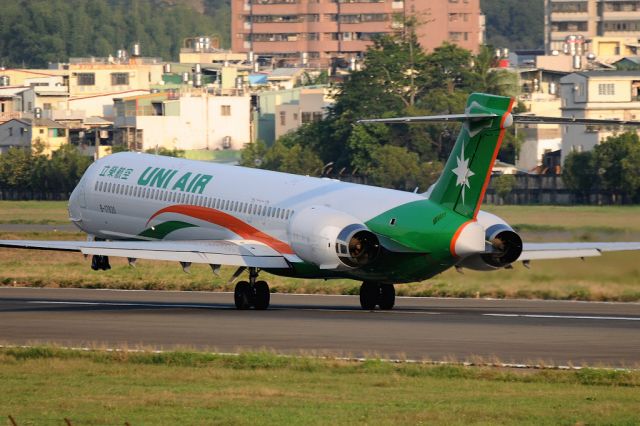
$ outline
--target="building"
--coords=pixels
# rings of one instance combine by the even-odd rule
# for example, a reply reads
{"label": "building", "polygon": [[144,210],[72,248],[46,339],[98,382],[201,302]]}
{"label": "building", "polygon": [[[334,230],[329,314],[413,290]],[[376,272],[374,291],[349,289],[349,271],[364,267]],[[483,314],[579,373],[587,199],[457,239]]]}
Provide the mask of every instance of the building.
{"label": "building", "polygon": [[336,58],[348,61],[354,58],[360,58],[376,35],[403,31],[403,17],[414,16],[421,23],[417,32],[420,43],[428,51],[448,40],[476,53],[483,42],[484,18],[480,11],[479,0],[368,0],[231,0],[232,16],[232,51],[246,53],[252,62],[255,58],[260,63],[271,63],[275,66],[294,65],[316,67],[327,67]]}
{"label": "building", "polygon": [[213,96],[206,90],[185,90],[181,91],[168,91],[119,99],[115,99],[115,144],[124,145],[136,150],[143,150],[159,148],[186,150],[240,150],[251,140],[250,109],[250,95],[239,90],[236,95],[224,96]]}
{"label": "building", "polygon": [[319,121],[326,115],[327,107],[332,103],[332,99],[328,97],[326,88],[322,87],[311,87],[307,88],[302,88],[299,92],[299,96],[295,99],[276,105],[275,112],[275,139],[279,138],[283,135],[298,128],[304,124]]}
{"label": "building", "polygon": [[[545,46],[548,53],[555,51],[563,52],[572,51],[579,51],[585,41],[597,36],[608,37],[623,37],[629,39],[637,46],[640,35],[640,1],[602,0],[545,0]],[[611,44],[607,45],[607,41],[603,40],[603,50],[611,48],[615,53],[615,46]],[[622,49],[623,45],[617,48]]]}
{"label": "building", "polygon": [[254,140],[260,140],[271,146],[276,139],[288,132],[294,130],[303,124],[320,120],[327,112],[327,107],[333,103],[330,90],[327,86],[308,86],[282,90],[271,90],[258,93],[257,98],[257,109],[255,113],[254,121],[256,128]]}
{"label": "building", "polygon": [[[563,117],[603,119],[640,120],[640,71],[589,71],[570,74],[560,80],[562,104],[561,108]],[[599,143],[619,130],[615,127],[590,125],[586,126],[562,126],[562,163],[568,154],[575,151],[579,152],[591,150]]]}
{"label": "building", "polygon": [[183,44],[180,50],[179,63],[189,63],[193,64],[198,63],[202,64],[221,63],[241,63],[247,60],[246,54],[232,52],[220,49],[219,37],[215,36],[201,36],[197,37],[191,37],[184,39]]}
{"label": "building", "polygon": [[22,148],[26,149],[30,148],[35,149],[37,145],[43,148],[42,154],[49,156],[63,145],[69,142],[68,133],[66,127],[62,124],[46,118],[22,118],[10,120],[0,125],[0,154],[5,153],[9,148],[14,147]]}
{"label": "building", "polygon": [[[535,68],[520,69],[521,94],[519,100],[523,102],[529,114],[540,116],[561,116],[560,80],[569,73]],[[516,129],[524,134],[523,142],[518,153],[516,164],[518,168],[529,171],[535,170],[544,163],[544,155],[561,149],[562,135],[560,126],[556,124],[539,124]]]}

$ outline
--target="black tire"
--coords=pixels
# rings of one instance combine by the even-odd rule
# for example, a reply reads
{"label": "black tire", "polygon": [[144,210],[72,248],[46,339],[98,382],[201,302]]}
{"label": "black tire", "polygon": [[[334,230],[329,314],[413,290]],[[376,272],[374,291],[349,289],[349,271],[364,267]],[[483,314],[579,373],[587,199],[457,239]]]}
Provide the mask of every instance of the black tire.
{"label": "black tire", "polygon": [[380,284],[373,282],[363,282],[360,289],[360,302],[362,309],[367,310],[374,310],[378,302],[379,297],[380,293]]}
{"label": "black tire", "polygon": [[389,310],[393,309],[395,302],[395,289],[393,284],[380,284],[380,292],[378,302],[378,304],[382,310]]}
{"label": "black tire", "polygon": [[107,256],[102,256],[102,270],[110,270],[111,268],[109,261],[109,257]]}
{"label": "black tire", "polygon": [[234,300],[236,308],[240,310],[246,310],[250,308],[252,304],[252,291],[250,284],[246,281],[241,281],[236,284],[234,292]]}
{"label": "black tire", "polygon": [[270,301],[270,291],[267,282],[263,281],[258,281],[253,285],[254,295],[254,306],[256,310],[265,310],[269,307]]}

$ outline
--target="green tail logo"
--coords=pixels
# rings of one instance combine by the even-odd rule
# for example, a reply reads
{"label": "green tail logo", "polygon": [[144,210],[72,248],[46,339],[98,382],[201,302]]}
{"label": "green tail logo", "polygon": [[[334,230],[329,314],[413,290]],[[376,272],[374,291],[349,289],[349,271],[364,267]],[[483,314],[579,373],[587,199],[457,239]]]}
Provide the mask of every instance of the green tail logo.
{"label": "green tail logo", "polygon": [[473,94],[469,97],[465,113],[469,115],[477,114],[485,117],[477,120],[469,120],[465,121],[442,174],[436,183],[429,198],[434,201],[468,218],[475,218],[485,193],[497,155],[503,140],[505,130],[511,123],[507,123],[514,102],[511,98],[482,94]]}

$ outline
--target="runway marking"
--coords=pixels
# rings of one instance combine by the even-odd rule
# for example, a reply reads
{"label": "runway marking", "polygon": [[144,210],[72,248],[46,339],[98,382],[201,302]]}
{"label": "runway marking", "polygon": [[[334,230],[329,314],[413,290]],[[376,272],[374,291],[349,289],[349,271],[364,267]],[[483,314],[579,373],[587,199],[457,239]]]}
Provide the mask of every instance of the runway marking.
{"label": "runway marking", "polygon": [[482,316],[501,317],[513,317],[536,318],[563,319],[576,319],[599,320],[607,320],[630,321],[640,321],[640,317],[621,317],[599,316],[580,316],[558,315],[532,314],[512,314],[490,313],[486,313]]}
{"label": "runway marking", "polygon": [[[98,306],[167,308],[225,309],[234,310],[234,306],[227,306],[223,304],[185,304],[163,303],[108,302],[70,301],[37,301],[26,301],[31,304],[71,305]],[[482,313],[481,316],[510,318],[566,319],[583,320],[635,321],[640,321],[640,317],[622,317],[600,316],[560,315],[534,314],[492,313]],[[273,307],[268,310],[275,311],[299,310],[304,311],[337,312],[372,313],[400,315],[439,315],[444,314],[441,312],[426,311],[380,310],[370,311],[351,308],[340,309],[305,307],[296,308],[280,307]]]}
{"label": "runway marking", "polygon": [[[168,303],[164,304],[152,303],[118,302],[99,302],[77,301],[28,301],[25,303],[37,304],[72,305],[103,306],[117,306],[150,307],[173,308],[204,308],[208,309],[215,308],[219,308],[235,310],[234,306],[229,306],[214,304],[207,305],[197,304],[172,304]],[[306,311],[339,312],[345,312],[368,313],[373,312],[377,313],[398,314],[440,315],[440,312],[416,311],[406,311],[396,310],[382,311],[378,310],[372,311],[367,311],[348,307],[344,309],[318,308],[307,307],[297,308],[273,307],[268,310],[275,311],[299,310]]]}
{"label": "runway marking", "polygon": [[119,302],[96,302],[74,301],[29,301],[26,303],[37,304],[47,304],[70,305],[79,305],[102,306],[127,306],[150,307],[159,307],[182,308],[210,308],[214,307],[218,308],[231,309],[231,307],[216,305],[181,304],[167,304],[145,303]]}

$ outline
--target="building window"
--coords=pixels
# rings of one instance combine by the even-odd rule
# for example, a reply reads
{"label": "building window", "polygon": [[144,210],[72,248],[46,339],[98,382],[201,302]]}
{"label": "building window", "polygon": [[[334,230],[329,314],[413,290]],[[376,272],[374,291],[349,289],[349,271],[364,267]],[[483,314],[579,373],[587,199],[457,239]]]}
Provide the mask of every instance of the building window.
{"label": "building window", "polygon": [[285,126],[286,124],[286,113],[285,111],[281,111],[280,114],[280,124],[281,126]]}
{"label": "building window", "polygon": [[615,95],[615,85],[612,83],[604,83],[598,85],[598,94],[601,95]]}
{"label": "building window", "polygon": [[77,84],[80,86],[90,86],[95,85],[95,73],[78,73],[77,76]]}
{"label": "building window", "polygon": [[14,128],[10,127],[9,126],[8,131],[10,137],[13,136],[13,129]]}
{"label": "building window", "polygon": [[111,85],[114,86],[125,85],[129,85],[129,74],[127,73],[111,73]]}
{"label": "building window", "polygon": [[221,105],[221,115],[224,116],[230,116],[231,114],[231,106],[229,105]]}
{"label": "building window", "polygon": [[60,128],[49,128],[48,131],[48,136],[51,137],[65,137],[66,135],[66,129]]}

